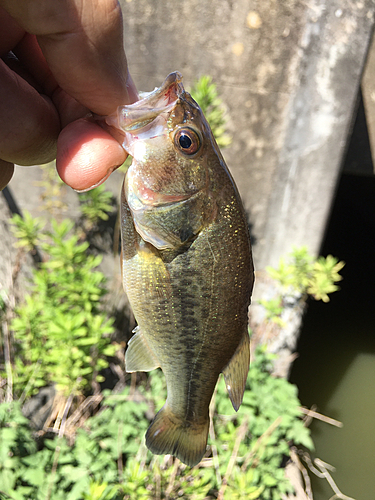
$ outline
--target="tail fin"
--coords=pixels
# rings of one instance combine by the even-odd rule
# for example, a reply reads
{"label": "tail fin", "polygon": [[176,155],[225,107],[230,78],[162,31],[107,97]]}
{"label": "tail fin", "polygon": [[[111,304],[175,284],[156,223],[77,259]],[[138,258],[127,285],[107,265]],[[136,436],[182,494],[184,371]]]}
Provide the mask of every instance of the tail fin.
{"label": "tail fin", "polygon": [[146,444],[149,450],[156,455],[165,454],[171,454],[179,458],[182,462],[191,467],[197,465],[205,454],[209,427],[209,417],[200,425],[194,426],[185,422],[174,415],[166,404],[157,414],[148,429],[146,435]]}

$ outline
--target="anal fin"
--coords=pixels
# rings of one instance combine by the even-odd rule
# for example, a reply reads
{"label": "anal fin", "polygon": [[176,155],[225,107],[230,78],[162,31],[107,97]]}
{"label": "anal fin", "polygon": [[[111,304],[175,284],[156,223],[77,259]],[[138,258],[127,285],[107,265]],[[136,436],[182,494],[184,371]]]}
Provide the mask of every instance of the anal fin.
{"label": "anal fin", "polygon": [[231,359],[224,369],[223,372],[225,382],[228,393],[233,406],[237,412],[242,402],[244,392],[250,363],[250,340],[248,332],[245,331],[240,343]]}
{"label": "anal fin", "polygon": [[134,330],[135,334],[129,341],[125,356],[125,365],[127,373],[140,371],[147,372],[160,367],[159,361],[151,350],[138,325]]}

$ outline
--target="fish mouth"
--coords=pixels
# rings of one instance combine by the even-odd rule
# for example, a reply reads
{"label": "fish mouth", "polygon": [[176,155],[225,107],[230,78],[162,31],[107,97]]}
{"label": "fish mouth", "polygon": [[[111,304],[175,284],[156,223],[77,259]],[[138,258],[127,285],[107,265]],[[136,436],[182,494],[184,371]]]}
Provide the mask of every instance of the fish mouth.
{"label": "fish mouth", "polygon": [[135,211],[142,210],[153,207],[169,206],[186,200],[192,196],[192,193],[186,194],[164,194],[156,192],[148,188],[144,185],[134,185],[131,180],[131,176],[128,171],[128,175],[126,176],[124,186],[126,198],[131,209]]}
{"label": "fish mouth", "polygon": [[[117,110],[116,127],[122,130],[125,134],[125,138],[123,146],[127,151],[127,146],[131,145],[133,139],[146,139],[167,133],[167,127],[165,127],[170,111],[175,107],[178,100],[185,92],[182,83],[182,75],[176,71],[168,75],[161,87],[157,88],[152,92],[141,94],[144,96],[141,100],[129,105],[120,106]],[[112,118],[110,125],[114,125]],[[129,137],[129,134],[134,137]]]}

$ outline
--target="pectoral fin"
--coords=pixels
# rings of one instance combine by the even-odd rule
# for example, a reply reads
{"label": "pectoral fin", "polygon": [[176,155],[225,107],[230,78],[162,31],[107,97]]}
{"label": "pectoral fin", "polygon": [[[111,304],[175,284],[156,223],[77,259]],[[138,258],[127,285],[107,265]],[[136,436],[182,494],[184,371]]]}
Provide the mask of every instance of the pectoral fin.
{"label": "pectoral fin", "polygon": [[125,354],[125,361],[126,371],[129,373],[139,371],[147,372],[160,367],[159,361],[151,350],[139,327],[137,326],[134,331],[136,332],[135,334],[128,343],[128,347]]}
{"label": "pectoral fin", "polygon": [[248,332],[245,331],[241,341],[231,359],[223,371],[224,378],[229,397],[236,412],[239,408],[242,402],[244,392],[250,363],[250,340]]}

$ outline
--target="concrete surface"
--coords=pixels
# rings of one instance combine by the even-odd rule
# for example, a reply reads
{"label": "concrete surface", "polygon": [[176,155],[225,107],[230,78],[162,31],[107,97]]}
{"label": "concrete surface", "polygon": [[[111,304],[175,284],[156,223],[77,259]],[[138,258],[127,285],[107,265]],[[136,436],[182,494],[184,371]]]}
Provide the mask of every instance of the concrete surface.
{"label": "concrete surface", "polygon": [[161,83],[169,72],[177,69],[183,73],[187,87],[202,74],[211,74],[228,109],[229,131],[233,137],[233,144],[223,152],[237,183],[250,219],[255,244],[254,248],[256,269],[276,264],[280,256],[290,251],[294,245],[307,244],[313,253],[318,251],[340,168],[374,20],[374,4],[372,0],[356,1],[349,0],[299,1],[292,0],[255,2],[246,0],[210,2],[196,0],[155,2],[151,0],[122,0],[124,16],[124,35],[130,70],[138,87],[143,90],[150,90]]}

